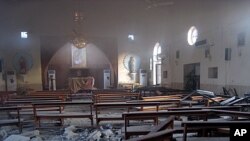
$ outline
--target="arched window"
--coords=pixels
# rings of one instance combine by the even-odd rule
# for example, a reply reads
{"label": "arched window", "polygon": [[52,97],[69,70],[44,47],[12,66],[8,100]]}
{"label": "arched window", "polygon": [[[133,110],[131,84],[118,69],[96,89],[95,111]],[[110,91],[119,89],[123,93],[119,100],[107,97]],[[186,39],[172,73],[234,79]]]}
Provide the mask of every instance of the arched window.
{"label": "arched window", "polygon": [[153,85],[157,85],[161,84],[161,56],[160,58],[161,51],[161,47],[159,43],[156,43],[153,50]]}
{"label": "arched window", "polygon": [[195,26],[193,26],[189,29],[187,39],[189,45],[194,45],[196,43],[198,36],[198,31]]}

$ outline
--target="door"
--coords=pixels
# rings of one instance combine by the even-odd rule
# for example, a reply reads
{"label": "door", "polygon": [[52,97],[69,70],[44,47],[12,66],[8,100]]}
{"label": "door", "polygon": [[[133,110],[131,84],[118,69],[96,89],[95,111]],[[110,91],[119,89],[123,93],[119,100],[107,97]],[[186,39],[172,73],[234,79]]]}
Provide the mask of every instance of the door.
{"label": "door", "polygon": [[184,67],[184,89],[189,90],[195,90],[200,89],[200,63],[195,63],[191,64],[185,64]]}

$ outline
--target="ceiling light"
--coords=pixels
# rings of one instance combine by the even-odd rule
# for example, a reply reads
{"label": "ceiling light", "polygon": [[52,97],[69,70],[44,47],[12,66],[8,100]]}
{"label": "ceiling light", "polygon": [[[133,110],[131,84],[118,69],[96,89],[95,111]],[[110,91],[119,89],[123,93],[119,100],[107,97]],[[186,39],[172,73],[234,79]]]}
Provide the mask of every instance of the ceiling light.
{"label": "ceiling light", "polygon": [[28,38],[28,32],[21,32],[21,38]]}

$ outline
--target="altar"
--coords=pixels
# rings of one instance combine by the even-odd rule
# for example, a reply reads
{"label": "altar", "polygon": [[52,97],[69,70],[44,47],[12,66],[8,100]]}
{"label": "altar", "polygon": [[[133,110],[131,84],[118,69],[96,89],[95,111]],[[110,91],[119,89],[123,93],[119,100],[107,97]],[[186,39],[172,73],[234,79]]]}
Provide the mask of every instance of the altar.
{"label": "altar", "polygon": [[80,90],[92,90],[94,87],[94,77],[70,77],[69,80],[69,88],[71,92],[75,93],[79,91]]}

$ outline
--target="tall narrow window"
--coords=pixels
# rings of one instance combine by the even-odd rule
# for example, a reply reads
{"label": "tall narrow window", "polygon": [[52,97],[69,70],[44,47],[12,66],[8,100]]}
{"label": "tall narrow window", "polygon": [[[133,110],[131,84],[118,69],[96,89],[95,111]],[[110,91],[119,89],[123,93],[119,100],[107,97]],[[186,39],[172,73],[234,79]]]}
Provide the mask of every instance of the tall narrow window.
{"label": "tall narrow window", "polygon": [[28,32],[21,32],[21,38],[28,38]]}
{"label": "tall narrow window", "polygon": [[161,57],[159,56],[161,53],[161,47],[159,43],[156,43],[154,47],[153,54],[153,84],[156,85],[160,85],[161,83]]}

